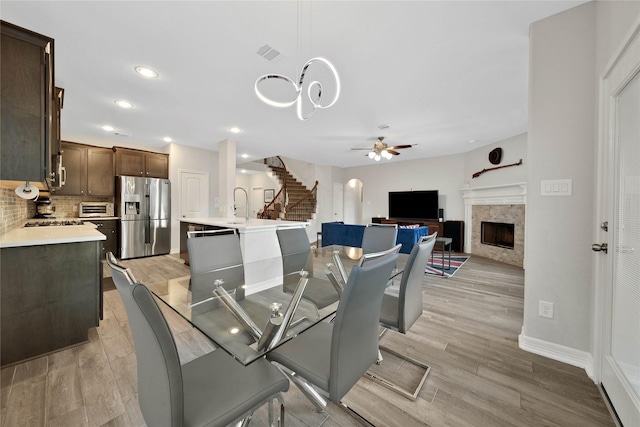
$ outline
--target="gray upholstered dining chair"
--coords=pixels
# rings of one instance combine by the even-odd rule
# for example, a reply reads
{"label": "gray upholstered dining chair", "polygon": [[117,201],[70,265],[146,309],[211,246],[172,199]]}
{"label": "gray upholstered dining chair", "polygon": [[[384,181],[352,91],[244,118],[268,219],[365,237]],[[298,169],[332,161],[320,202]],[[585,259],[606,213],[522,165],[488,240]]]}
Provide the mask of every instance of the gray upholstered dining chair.
{"label": "gray upholstered dining chair", "polygon": [[318,392],[318,389],[333,402],[339,402],[342,398],[376,360],[378,345],[378,323],[383,293],[392,270],[398,258],[398,253],[390,253],[373,260],[364,266],[353,266],[333,323],[321,322],[267,354],[267,358],[283,367],[283,371],[314,404],[319,411],[323,411],[327,403]]}
{"label": "gray upholstered dining chair", "polygon": [[133,335],[137,361],[138,383],[138,399],[145,422],[150,426],[184,427],[193,426],[224,426],[242,419],[248,420],[253,411],[268,402],[270,423],[273,423],[271,405],[273,399],[280,401],[280,422],[284,425],[284,401],[281,393],[288,391],[289,383],[279,370],[262,358],[247,366],[243,366],[221,349],[215,350],[181,366],[175,342],[165,318],[147,287],[137,282],[129,270],[119,265],[112,253],[107,253],[107,263],[111,269],[113,281],[124,303]]}
{"label": "gray upholstered dining chair", "polygon": [[389,249],[396,244],[397,234],[397,224],[368,224],[364,229],[361,247],[363,255],[364,254],[379,252]]}
{"label": "gray upholstered dining chair", "polygon": [[227,339],[249,345],[258,340],[261,334],[259,325],[263,325],[268,321],[269,315],[258,302],[245,299],[245,283],[244,266],[239,237],[236,229],[212,230],[188,232],[187,247],[189,258],[191,301],[191,314],[192,318],[202,315],[208,318],[209,325],[223,330],[227,330],[237,323],[229,323],[230,319],[225,316],[218,316],[215,309],[220,307],[220,300],[212,296],[219,280],[223,281],[221,287],[225,289],[243,310],[253,314],[252,319],[247,318],[241,331],[233,336],[229,335]]}
{"label": "gray upholstered dining chair", "polygon": [[276,231],[282,255],[283,277],[283,290],[288,293],[293,294],[299,281],[299,273],[302,269],[308,272],[308,282],[302,297],[313,303],[318,309],[322,309],[330,305],[339,300],[340,296],[339,292],[329,281],[313,277],[313,266],[311,258],[311,247],[306,232],[304,228],[285,228]]}
{"label": "gray upholstered dining chair", "polygon": [[192,293],[192,302],[197,302],[210,297],[214,288],[214,279],[221,279],[225,282],[223,286],[228,291],[234,292],[235,300],[244,300],[244,267],[239,237],[235,229],[223,229],[192,232],[187,232],[187,248],[189,256],[190,280],[190,286]]}
{"label": "gray upholstered dining chair", "polygon": [[436,241],[437,232],[427,236],[423,236],[413,248],[407,259],[400,282],[398,291],[388,290],[383,297],[380,318],[380,322],[384,327],[405,334],[423,312],[422,287],[426,267]]}
{"label": "gray upholstered dining chair", "polygon": [[[380,317],[380,324],[384,328],[380,336],[380,340],[390,329],[405,334],[421,315],[423,310],[422,288],[428,260],[433,250],[437,236],[437,232],[428,236],[424,236],[414,245],[405,265],[398,288],[388,288],[383,296]],[[381,344],[379,348],[402,358],[406,361],[423,368],[424,373],[415,390],[407,391],[395,384],[391,378],[385,378],[368,373],[368,377],[377,381],[381,384],[411,399],[415,400],[429,372],[428,366],[405,356]],[[377,364],[383,363],[382,354],[379,350]]]}

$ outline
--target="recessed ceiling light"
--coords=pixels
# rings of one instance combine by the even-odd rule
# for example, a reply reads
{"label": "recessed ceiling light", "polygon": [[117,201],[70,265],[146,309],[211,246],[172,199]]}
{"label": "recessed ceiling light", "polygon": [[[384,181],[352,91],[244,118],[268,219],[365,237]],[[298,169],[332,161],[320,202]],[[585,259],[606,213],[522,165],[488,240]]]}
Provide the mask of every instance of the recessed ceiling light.
{"label": "recessed ceiling light", "polygon": [[169,143],[173,141],[172,138],[167,136],[168,137],[164,137],[163,140],[165,142]]}
{"label": "recessed ceiling light", "polygon": [[471,139],[470,138],[469,143],[474,143],[477,141],[475,139]]}
{"label": "recessed ceiling light", "polygon": [[237,327],[233,327],[229,330],[229,334],[233,334],[232,335],[236,334],[240,332],[240,329]]}
{"label": "recessed ceiling light", "polygon": [[119,106],[126,109],[133,108],[133,104],[125,100],[115,100],[114,102]]}
{"label": "recessed ceiling light", "polygon": [[247,158],[251,157],[247,154],[242,154],[241,157],[246,159]]}
{"label": "recessed ceiling light", "polygon": [[240,173],[246,174],[247,171],[245,169],[243,169],[239,171],[242,172]]}
{"label": "recessed ceiling light", "polygon": [[158,73],[152,69],[147,67],[141,66],[137,66],[139,67],[135,67],[135,71],[140,75],[146,78],[156,78],[158,77]]}
{"label": "recessed ceiling light", "polygon": [[240,133],[241,131],[241,129],[237,127],[230,127],[228,130],[232,133]]}
{"label": "recessed ceiling light", "polygon": [[380,124],[382,125],[377,125],[378,129],[382,130],[389,129],[390,127],[389,125],[385,124]]}
{"label": "recessed ceiling light", "polygon": [[101,130],[102,129],[106,131],[109,131],[110,132],[115,130],[115,128],[109,125],[103,125],[105,126],[101,126]]}

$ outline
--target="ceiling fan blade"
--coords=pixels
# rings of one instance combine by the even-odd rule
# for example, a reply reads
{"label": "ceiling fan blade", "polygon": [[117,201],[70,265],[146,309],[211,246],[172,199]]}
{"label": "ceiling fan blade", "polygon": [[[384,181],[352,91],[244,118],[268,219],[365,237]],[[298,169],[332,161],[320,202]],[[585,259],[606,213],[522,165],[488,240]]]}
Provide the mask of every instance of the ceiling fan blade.
{"label": "ceiling fan blade", "polygon": [[399,155],[402,154],[398,152],[390,149],[387,149],[387,152],[393,155]]}
{"label": "ceiling fan blade", "polygon": [[413,146],[411,145],[397,145],[395,146],[391,146],[387,148],[389,149],[399,149],[410,148]]}

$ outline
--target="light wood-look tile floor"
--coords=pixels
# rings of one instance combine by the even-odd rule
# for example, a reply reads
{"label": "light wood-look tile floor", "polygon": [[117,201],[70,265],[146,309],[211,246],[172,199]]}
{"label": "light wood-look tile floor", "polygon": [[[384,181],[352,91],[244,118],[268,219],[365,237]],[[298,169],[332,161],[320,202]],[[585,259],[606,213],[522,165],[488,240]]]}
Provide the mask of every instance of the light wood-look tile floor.
{"label": "light wood-look tile floor", "polygon": [[[386,346],[429,365],[431,371],[416,401],[411,401],[367,379],[361,379],[343,401],[372,424],[378,426],[608,426],[614,425],[596,386],[581,369],[520,350],[516,342],[522,326],[524,282],[522,269],[474,256],[450,279],[426,275],[424,283],[424,313],[405,336],[391,331],[383,339]],[[90,342],[67,350],[1,370],[0,419],[2,427],[27,426],[145,426],[137,403],[136,364],[133,342],[124,307],[117,292],[113,290],[104,294],[104,318],[99,327],[90,330]],[[356,426],[367,425],[341,406],[330,403],[326,412],[319,414],[293,385],[286,394],[287,424],[291,426]],[[188,275],[188,268],[174,255],[123,261],[143,283],[153,283]],[[165,309],[183,363],[214,349],[209,342],[169,309]],[[314,258],[315,270],[320,271],[329,260],[330,250]],[[266,426],[266,410],[259,410],[251,425]],[[389,369],[395,369],[394,360],[388,360]],[[399,363],[398,377],[403,376]]]}

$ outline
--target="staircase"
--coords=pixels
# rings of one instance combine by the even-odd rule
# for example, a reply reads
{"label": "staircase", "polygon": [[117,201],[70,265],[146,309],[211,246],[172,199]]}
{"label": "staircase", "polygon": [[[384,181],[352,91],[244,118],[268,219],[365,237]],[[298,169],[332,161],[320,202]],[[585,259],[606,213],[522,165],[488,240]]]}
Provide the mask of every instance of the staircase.
{"label": "staircase", "polygon": [[[317,201],[317,181],[311,190],[307,189],[303,184],[294,178],[292,174],[288,171],[282,159],[277,158],[265,159],[265,163],[271,169],[278,179],[281,185],[281,189],[271,203],[265,207],[264,213],[273,210],[273,206],[280,203],[280,206],[284,206],[284,219],[292,221],[308,221],[312,219],[313,215],[316,211]],[[269,217],[267,215],[262,217]]]}

